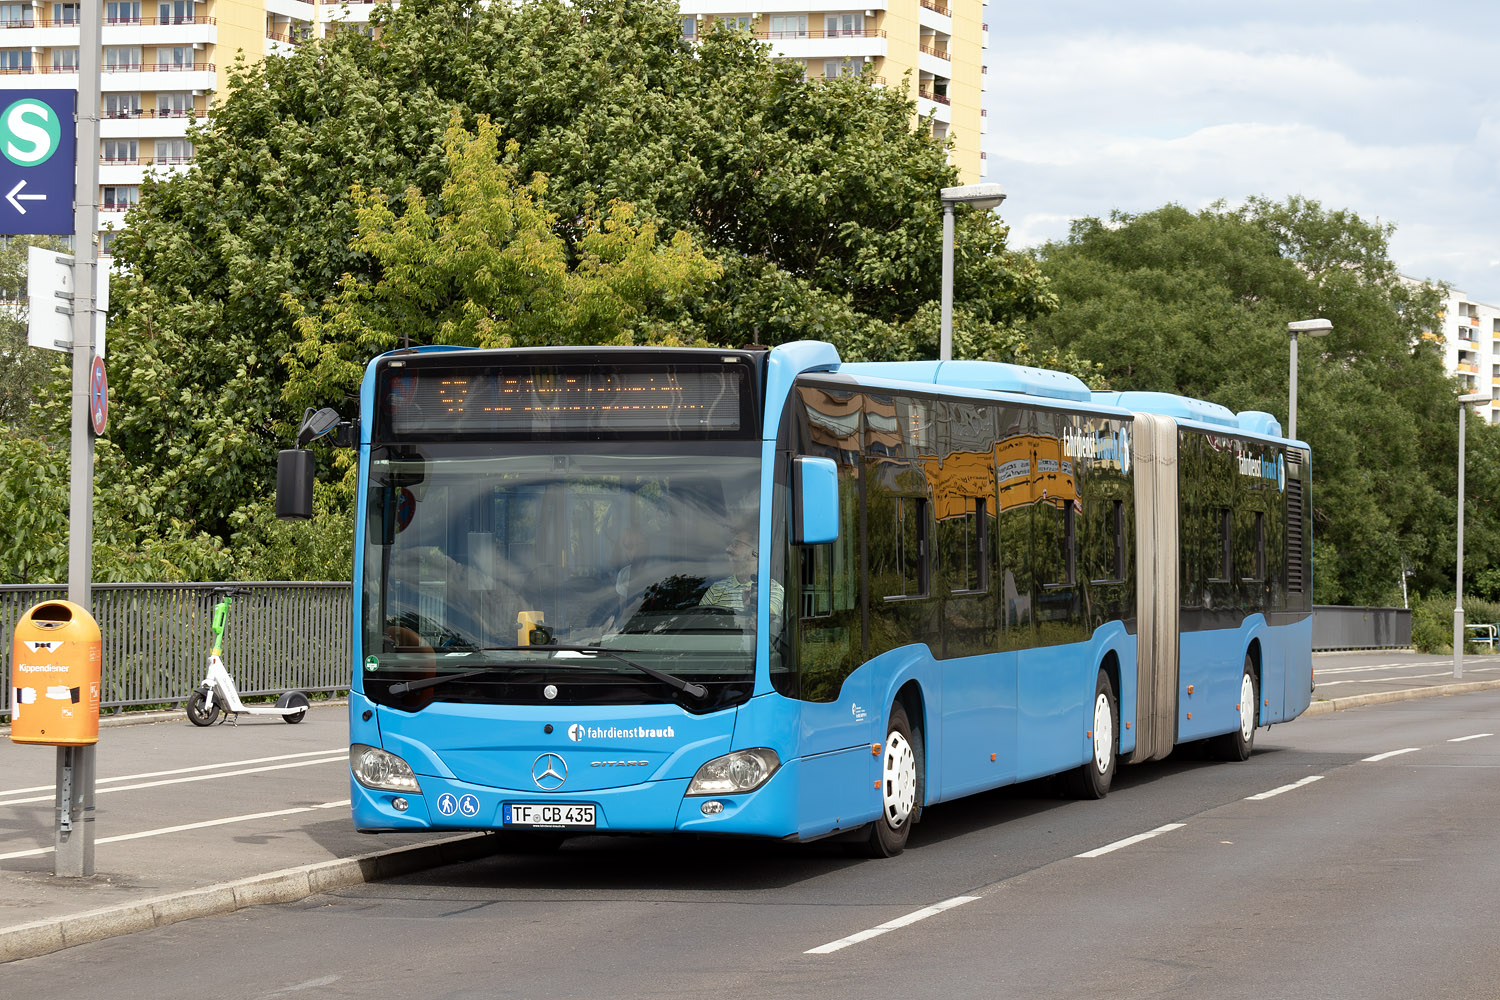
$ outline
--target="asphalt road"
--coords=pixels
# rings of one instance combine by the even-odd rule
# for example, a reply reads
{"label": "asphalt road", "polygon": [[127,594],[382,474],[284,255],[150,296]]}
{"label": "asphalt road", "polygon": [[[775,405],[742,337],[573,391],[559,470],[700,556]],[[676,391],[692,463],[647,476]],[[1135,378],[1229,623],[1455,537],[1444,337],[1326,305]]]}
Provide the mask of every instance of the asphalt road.
{"label": "asphalt road", "polygon": [[[1114,792],[1103,802],[1067,802],[1034,784],[930,808],[904,856],[890,861],[853,860],[839,846],[584,837],[541,857],[499,856],[93,943],[4,966],[7,995],[57,997],[104,988],[123,1000],[197,995],[373,997],[696,997],[727,991],[773,997],[903,995],[1054,997],[1496,997],[1500,951],[1492,947],[1500,833],[1500,692],[1481,692],[1311,716],[1258,734],[1256,755],[1241,765],[1180,758],[1121,770]],[[1366,662],[1319,657],[1319,696],[1340,677],[1372,689],[1370,666],[1405,659],[1401,654],[1361,654]],[[1431,657],[1385,671],[1433,672]]]}

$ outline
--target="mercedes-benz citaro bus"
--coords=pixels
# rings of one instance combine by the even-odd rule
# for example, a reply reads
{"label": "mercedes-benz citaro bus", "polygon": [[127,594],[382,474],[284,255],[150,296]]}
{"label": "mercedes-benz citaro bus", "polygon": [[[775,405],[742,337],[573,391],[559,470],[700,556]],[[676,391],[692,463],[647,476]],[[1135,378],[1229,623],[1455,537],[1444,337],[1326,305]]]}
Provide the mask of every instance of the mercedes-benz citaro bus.
{"label": "mercedes-benz citaro bus", "polygon": [[[418,349],[385,354],[367,366],[358,422],[344,437],[360,449],[350,707],[353,821],[360,831],[492,830],[545,841],[586,833],[701,833],[808,841],[842,835],[881,857],[900,853],[925,806],[1018,781],[1059,774],[1080,797],[1103,797],[1119,764],[1155,759],[1199,740],[1229,760],[1248,757],[1257,727],[1295,718],[1311,701],[1310,455],[1305,443],[1284,439],[1274,417],[1164,393],[1095,392],[1065,373],[987,362],[842,363],[831,344],[801,341],[765,350],[620,348]],[[284,452],[302,472],[278,474],[291,513],[310,506],[310,451]],[[337,414],[309,414],[299,443],[333,427]]]}

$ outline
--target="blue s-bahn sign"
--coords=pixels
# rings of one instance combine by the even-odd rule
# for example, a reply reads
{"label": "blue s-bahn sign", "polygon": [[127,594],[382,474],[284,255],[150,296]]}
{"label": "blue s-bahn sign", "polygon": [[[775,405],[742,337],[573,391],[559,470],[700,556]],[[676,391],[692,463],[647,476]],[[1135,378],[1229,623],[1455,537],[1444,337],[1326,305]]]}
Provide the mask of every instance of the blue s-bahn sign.
{"label": "blue s-bahn sign", "polygon": [[76,91],[69,89],[0,92],[0,235],[66,235],[74,233],[74,203],[76,164]]}

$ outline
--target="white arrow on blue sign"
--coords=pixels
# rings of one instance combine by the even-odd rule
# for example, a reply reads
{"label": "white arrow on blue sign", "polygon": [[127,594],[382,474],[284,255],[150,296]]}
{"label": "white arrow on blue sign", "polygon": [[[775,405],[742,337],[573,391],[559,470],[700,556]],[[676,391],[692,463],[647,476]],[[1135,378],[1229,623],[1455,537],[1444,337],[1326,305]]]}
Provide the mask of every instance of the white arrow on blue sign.
{"label": "white arrow on blue sign", "polygon": [[0,235],[69,235],[74,233],[74,199],[76,180],[76,89],[49,89],[0,92],[0,199]]}

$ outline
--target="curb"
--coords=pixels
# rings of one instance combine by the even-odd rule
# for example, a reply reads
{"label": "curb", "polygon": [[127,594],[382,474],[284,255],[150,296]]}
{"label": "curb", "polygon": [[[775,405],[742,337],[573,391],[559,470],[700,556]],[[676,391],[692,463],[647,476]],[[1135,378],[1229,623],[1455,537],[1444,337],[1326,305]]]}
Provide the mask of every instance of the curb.
{"label": "curb", "polygon": [[[101,729],[139,725],[154,724],[186,719],[182,708],[175,709],[127,712],[100,716],[99,725]],[[347,706],[347,697],[313,700],[309,709]],[[8,736],[11,730],[11,722],[0,722],[0,736]]]}
{"label": "curb", "polygon": [[1500,689],[1500,680],[1454,683],[1421,688],[1378,692],[1313,702],[1299,717],[1324,714],[1372,705]]}
{"label": "curb", "polygon": [[499,850],[495,835],[475,832],[433,843],[386,850],[344,859],[337,859],[73,915],[0,928],[0,963],[41,956],[75,946],[199,917],[221,915],[249,906],[297,901],[317,894],[393,877],[441,865],[484,858]]}

